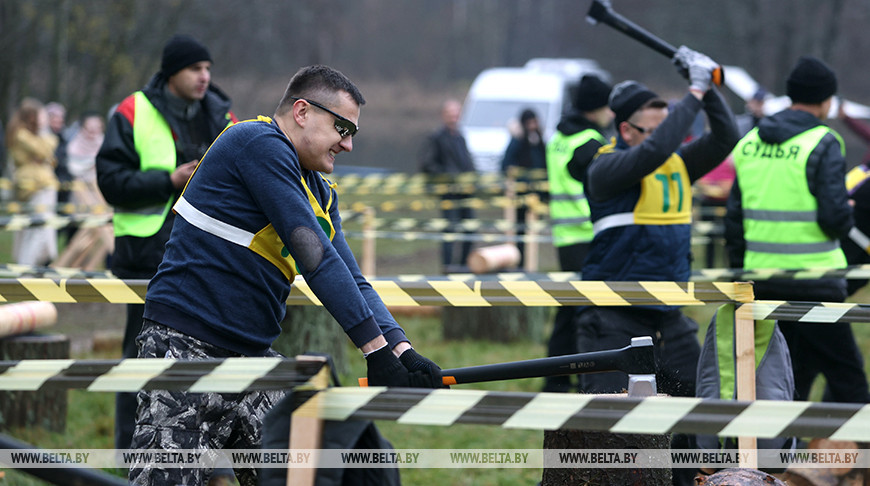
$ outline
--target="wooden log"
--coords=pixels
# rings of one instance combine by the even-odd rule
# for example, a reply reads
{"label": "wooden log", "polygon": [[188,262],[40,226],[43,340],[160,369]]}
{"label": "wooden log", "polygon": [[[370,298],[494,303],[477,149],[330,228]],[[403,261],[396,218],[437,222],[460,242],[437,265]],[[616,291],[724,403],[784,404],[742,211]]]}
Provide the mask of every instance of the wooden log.
{"label": "wooden log", "polygon": [[[668,485],[672,484],[672,471],[668,468],[558,468],[544,468],[541,486],[586,485]],[[593,450],[622,449],[661,449],[668,450],[670,446],[670,435],[621,434],[597,431],[588,431],[568,429],[544,431],[544,450],[582,449]]]}
{"label": "wooden log", "polygon": [[546,325],[551,321],[552,308],[544,307],[492,306],[494,307],[444,307],[441,314],[442,318],[442,330],[444,339],[479,339],[500,342],[511,342],[521,340],[530,340],[538,342],[542,342]]}
{"label": "wooden log", "polygon": [[288,306],[286,315],[281,324],[282,332],[273,344],[272,349],[288,357],[314,352],[329,354],[333,359],[334,364],[339,373],[347,371],[347,348],[349,340],[339,324],[323,306]]}
{"label": "wooden log", "polygon": [[[6,430],[10,428],[38,426],[54,432],[65,432],[67,412],[67,390],[25,391],[8,391],[0,392],[0,430]],[[68,359],[70,355],[70,342],[66,335],[53,334],[51,335],[37,335],[13,336],[0,339],[0,360],[47,359]]]}
{"label": "wooden log", "polygon": [[518,247],[513,242],[491,246],[476,248],[469,255],[467,263],[471,271],[476,274],[481,274],[495,272],[502,270],[516,268],[520,261],[521,257]]}
{"label": "wooden log", "polygon": [[58,313],[54,304],[50,302],[27,301],[0,306],[0,337],[12,336],[29,333],[38,328],[42,328],[53,325],[57,322]]}

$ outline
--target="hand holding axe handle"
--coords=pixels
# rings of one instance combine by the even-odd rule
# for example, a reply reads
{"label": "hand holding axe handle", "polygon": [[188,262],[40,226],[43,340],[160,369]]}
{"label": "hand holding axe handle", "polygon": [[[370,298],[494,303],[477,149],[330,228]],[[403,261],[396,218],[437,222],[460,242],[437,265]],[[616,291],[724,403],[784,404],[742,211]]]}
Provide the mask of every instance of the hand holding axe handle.
{"label": "hand holding axe handle", "polygon": [[[629,374],[654,374],[656,370],[651,338],[634,338],[629,346],[618,349],[501,363],[442,370],[443,384],[450,385],[527,378],[567,375],[583,373],[614,371],[622,371]],[[367,386],[367,378],[359,378],[359,386]]]}
{"label": "hand holding axe handle", "polygon": [[[623,16],[613,11],[609,0],[593,0],[587,15],[587,21],[593,24],[600,22],[609,26],[639,41],[643,44],[664,55],[671,59],[678,50],[672,45],[629,20]],[[724,81],[724,71],[720,65],[712,74],[713,83],[720,87]]]}

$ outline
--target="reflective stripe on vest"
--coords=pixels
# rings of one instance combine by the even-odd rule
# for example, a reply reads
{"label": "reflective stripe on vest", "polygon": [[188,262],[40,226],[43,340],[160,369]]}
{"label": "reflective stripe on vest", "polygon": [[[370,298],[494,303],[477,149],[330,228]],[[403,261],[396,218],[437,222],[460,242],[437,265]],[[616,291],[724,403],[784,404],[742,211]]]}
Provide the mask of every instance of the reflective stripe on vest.
{"label": "reflective stripe on vest", "polygon": [[[134,92],[134,112],[133,129],[134,147],[139,156],[141,171],[154,170],[163,170],[171,173],[176,167],[176,148],[171,130],[163,116],[151,103],[142,91]],[[157,233],[163,224],[169,212],[172,201],[171,199],[163,203],[134,210],[116,207],[113,217],[113,224],[115,236],[149,237]]]}
{"label": "reflective stripe on vest", "polygon": [[567,168],[577,148],[592,140],[597,140],[603,145],[607,140],[592,128],[567,136],[558,131],[548,143],[546,157],[550,196],[550,211],[554,246],[560,247],[578,243],[591,241],[593,234],[589,206],[585,196],[582,183],[571,176]]}
{"label": "reflective stripe on vest", "polygon": [[[614,227],[633,225],[666,225],[691,224],[691,207],[692,197],[690,179],[685,164],[680,156],[674,153],[661,165],[653,172],[645,176],[641,181],[640,195],[632,212],[628,212],[612,214],[596,219],[593,224],[595,234]],[[599,154],[608,152],[613,150],[614,144],[600,148]]]}
{"label": "reflective stripe on vest", "polygon": [[806,172],[809,156],[826,134],[831,133],[840,138],[826,126],[818,126],[777,145],[764,143],[758,135],[758,128],[754,129],[738,143],[733,152],[733,156],[741,191],[744,211],[744,235],[746,242],[745,269],[770,268],[788,269],[821,267],[828,268],[843,268],[846,262],[838,240],[829,238],[817,223],[817,201],[809,189]]}
{"label": "reflective stripe on vest", "polygon": [[[724,304],[718,308],[715,318],[716,334],[716,349],[719,368],[720,390],[720,398],[724,400],[736,400],[736,361],[734,344],[735,340],[734,336],[736,321],[734,304]],[[775,329],[775,320],[756,320],[754,328],[754,346],[755,368],[757,369],[769,346]]]}
{"label": "reflective stripe on vest", "polygon": [[[261,256],[278,268],[291,283],[301,271],[286,246],[280,238],[271,223],[256,233],[252,233],[248,231],[217,219],[202,212],[185,199],[183,192],[173,208],[177,214],[194,227],[232,243],[247,248]],[[331,192],[325,208],[321,207],[304,180],[299,179],[308,196],[309,203],[313,210],[321,228],[331,241],[336,233],[329,214],[333,201]],[[331,182],[322,174],[318,174],[331,188],[335,190],[336,184]]]}

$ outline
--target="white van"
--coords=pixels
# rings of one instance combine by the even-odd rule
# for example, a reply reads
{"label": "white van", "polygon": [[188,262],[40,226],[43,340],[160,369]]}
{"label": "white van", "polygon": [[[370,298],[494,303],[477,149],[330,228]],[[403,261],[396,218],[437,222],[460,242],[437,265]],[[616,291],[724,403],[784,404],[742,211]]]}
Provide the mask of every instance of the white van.
{"label": "white van", "polygon": [[539,119],[545,140],[549,139],[555,132],[564,109],[570,106],[570,92],[587,72],[596,74],[609,81],[609,75],[598,67],[597,62],[590,60],[556,59],[533,59],[524,68],[491,68],[480,73],[472,84],[464,103],[460,127],[472,156],[476,169],[481,172],[500,171],[500,164],[511,137],[510,125],[517,125],[520,112],[527,108],[534,110]]}

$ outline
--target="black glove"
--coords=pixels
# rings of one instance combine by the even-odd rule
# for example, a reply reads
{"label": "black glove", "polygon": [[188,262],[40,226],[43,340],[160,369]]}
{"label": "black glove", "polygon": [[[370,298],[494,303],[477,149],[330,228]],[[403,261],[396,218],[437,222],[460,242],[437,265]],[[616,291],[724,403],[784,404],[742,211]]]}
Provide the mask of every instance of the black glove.
{"label": "black glove", "polygon": [[672,61],[676,66],[681,75],[689,80],[691,88],[705,92],[709,90],[711,85],[713,72],[719,67],[717,63],[704,54],[693,50],[685,46],[681,46],[673,57]]}
{"label": "black glove", "polygon": [[401,362],[411,373],[411,386],[422,388],[447,388],[443,385],[441,368],[431,360],[421,355],[412,348],[403,352],[399,358]]}
{"label": "black glove", "polygon": [[368,386],[408,387],[411,386],[410,378],[408,370],[402,363],[393,353],[388,345],[371,353],[366,356]]}

